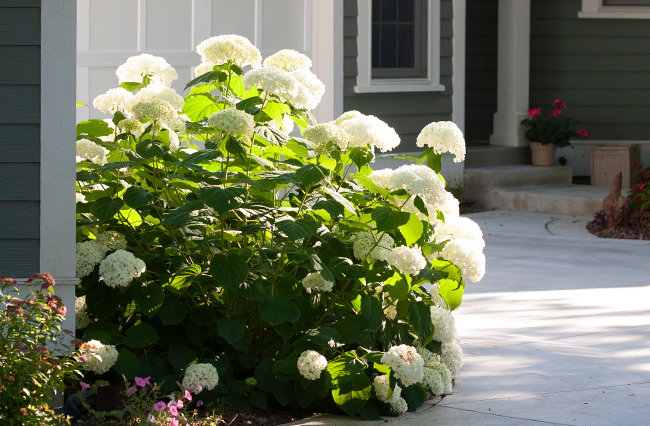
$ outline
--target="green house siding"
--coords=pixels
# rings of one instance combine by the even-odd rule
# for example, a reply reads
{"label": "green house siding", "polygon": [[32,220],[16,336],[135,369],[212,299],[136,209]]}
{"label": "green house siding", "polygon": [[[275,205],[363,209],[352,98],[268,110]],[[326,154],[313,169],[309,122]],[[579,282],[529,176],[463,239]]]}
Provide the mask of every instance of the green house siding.
{"label": "green house siding", "polygon": [[39,270],[40,199],[40,94],[41,16],[40,1],[30,0],[5,0],[0,5],[0,56],[6,66],[0,67],[0,275],[26,278]]}
{"label": "green house siding", "polygon": [[643,19],[578,19],[577,14],[581,7],[581,0],[532,0],[531,9],[530,105],[549,108],[554,99],[559,98],[568,104],[567,114],[580,121],[591,133],[593,140],[650,140],[650,81],[650,21]]}
{"label": "green house siding", "polygon": [[493,132],[493,118],[497,108],[497,80],[498,36],[498,1],[467,0],[466,5],[466,85],[465,136],[468,141],[488,140]]}
{"label": "green house siding", "polygon": [[453,31],[453,4],[451,0],[441,0],[440,82],[446,89],[440,92],[380,93],[358,94],[353,91],[357,81],[357,0],[344,0],[344,111],[357,110],[365,114],[375,115],[396,129],[402,140],[400,146],[393,152],[411,152],[421,150],[415,145],[416,138],[423,127],[434,121],[451,120],[452,112],[452,76],[453,72],[452,61],[453,47],[452,43]]}

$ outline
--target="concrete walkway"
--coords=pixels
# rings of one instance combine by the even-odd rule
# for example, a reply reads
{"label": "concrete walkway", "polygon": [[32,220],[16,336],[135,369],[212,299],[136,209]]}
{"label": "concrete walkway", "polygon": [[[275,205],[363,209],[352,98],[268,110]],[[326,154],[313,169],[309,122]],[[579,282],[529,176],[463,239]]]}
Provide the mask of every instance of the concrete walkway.
{"label": "concrete walkway", "polygon": [[[465,354],[465,364],[455,381],[454,393],[446,397],[437,405],[389,421],[399,424],[433,426],[490,425],[650,425],[650,241],[610,240],[598,239],[584,230],[589,217],[506,211],[494,211],[469,215],[483,230],[486,243],[487,271],[481,283],[467,283],[463,305],[454,313]],[[302,425],[379,425],[385,422],[355,421],[337,416],[323,416],[296,422]]]}

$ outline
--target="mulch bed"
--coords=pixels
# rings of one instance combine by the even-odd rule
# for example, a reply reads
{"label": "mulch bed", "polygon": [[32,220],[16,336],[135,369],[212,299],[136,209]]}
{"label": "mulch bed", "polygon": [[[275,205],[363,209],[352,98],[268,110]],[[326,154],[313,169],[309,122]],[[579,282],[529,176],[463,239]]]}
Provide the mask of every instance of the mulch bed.
{"label": "mulch bed", "polygon": [[594,220],[587,224],[587,230],[591,233],[601,238],[631,239],[642,240],[650,240],[650,212],[642,212],[636,211],[629,216],[627,222],[622,225],[616,226],[610,229],[607,228],[604,212],[600,211],[595,215]]}

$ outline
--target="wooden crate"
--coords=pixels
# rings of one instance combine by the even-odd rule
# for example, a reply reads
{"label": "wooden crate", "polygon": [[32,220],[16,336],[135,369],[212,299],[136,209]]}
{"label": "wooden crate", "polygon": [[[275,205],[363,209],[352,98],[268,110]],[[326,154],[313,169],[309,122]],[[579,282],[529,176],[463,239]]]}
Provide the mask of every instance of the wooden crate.
{"label": "wooden crate", "polygon": [[609,145],[594,147],[591,150],[591,184],[595,186],[610,186],[618,173],[622,171],[622,188],[628,188],[638,183],[639,178],[631,176],[634,169],[631,165],[633,163],[640,163],[640,146],[636,144],[628,145]]}

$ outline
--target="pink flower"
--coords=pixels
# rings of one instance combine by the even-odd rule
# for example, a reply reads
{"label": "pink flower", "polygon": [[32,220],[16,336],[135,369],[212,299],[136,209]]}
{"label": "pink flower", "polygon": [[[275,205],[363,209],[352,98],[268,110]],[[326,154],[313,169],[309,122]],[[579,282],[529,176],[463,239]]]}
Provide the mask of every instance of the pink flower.
{"label": "pink flower", "polygon": [[541,115],[541,107],[533,107],[528,109],[528,117],[534,118],[533,117]]}
{"label": "pink flower", "polygon": [[196,386],[195,391],[196,389],[197,393],[200,393],[202,390],[203,389],[201,385],[197,383]]}
{"label": "pink flower", "polygon": [[80,385],[83,391],[84,390],[89,389],[91,386],[88,384],[84,382],[80,381]]}
{"label": "pink flower", "polygon": [[178,411],[176,406],[171,404],[171,401],[170,404],[168,406],[169,411],[175,418],[178,414]]}
{"label": "pink flower", "polygon": [[579,134],[579,135],[584,137],[587,138],[589,137],[589,133],[586,130],[585,126],[582,126],[584,127],[576,132]]}
{"label": "pink flower", "polygon": [[135,383],[140,387],[145,387],[148,383],[151,377],[150,376],[145,378],[136,377],[135,379]]}
{"label": "pink flower", "polygon": [[151,414],[149,414],[147,418],[147,421],[150,422],[154,422],[154,420],[155,420],[153,415]]}
{"label": "pink flower", "polygon": [[179,426],[179,421],[175,419],[170,419],[170,426]]}
{"label": "pink flower", "polygon": [[553,112],[549,114],[549,117],[552,118],[557,118],[560,114],[561,116],[561,109],[557,108],[555,108]]}
{"label": "pink flower", "polygon": [[563,109],[567,107],[567,106],[564,102],[559,99],[555,99],[555,100],[553,103],[553,107],[556,109]]}
{"label": "pink flower", "polygon": [[160,401],[154,404],[154,410],[157,412],[163,411],[166,407],[166,403],[162,401]]}
{"label": "pink flower", "polygon": [[430,398],[430,394],[429,392],[425,392],[426,394],[426,400],[429,400]]}
{"label": "pink flower", "polygon": [[197,408],[203,405],[203,403],[200,399],[198,402],[197,400],[196,406]]}
{"label": "pink flower", "polygon": [[177,408],[181,409],[182,408],[184,407],[184,404],[182,400],[178,400],[176,404]]}
{"label": "pink flower", "polygon": [[192,397],[190,392],[187,390],[184,391],[184,396],[188,401],[192,401]]}
{"label": "pink flower", "polygon": [[137,392],[137,388],[136,386],[132,386],[127,389],[128,394],[131,395],[135,394]]}
{"label": "pink flower", "polygon": [[86,362],[88,361],[87,356],[83,355],[82,354],[79,358],[82,362]]}

